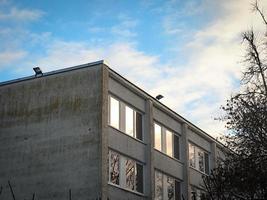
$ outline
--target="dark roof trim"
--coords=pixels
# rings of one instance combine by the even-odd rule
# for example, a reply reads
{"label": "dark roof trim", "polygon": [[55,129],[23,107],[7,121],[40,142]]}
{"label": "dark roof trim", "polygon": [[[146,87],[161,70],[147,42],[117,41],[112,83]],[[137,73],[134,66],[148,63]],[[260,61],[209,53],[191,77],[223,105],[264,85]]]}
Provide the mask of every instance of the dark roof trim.
{"label": "dark roof trim", "polygon": [[56,74],[67,72],[84,68],[90,67],[101,64],[104,64],[104,60],[99,60],[99,61],[88,63],[72,67],[65,68],[48,72],[42,74],[44,75],[40,76],[36,76],[34,75],[21,78],[8,81],[2,82],[0,82],[0,86],[2,86],[7,85],[24,81],[33,79],[38,78],[44,77]]}

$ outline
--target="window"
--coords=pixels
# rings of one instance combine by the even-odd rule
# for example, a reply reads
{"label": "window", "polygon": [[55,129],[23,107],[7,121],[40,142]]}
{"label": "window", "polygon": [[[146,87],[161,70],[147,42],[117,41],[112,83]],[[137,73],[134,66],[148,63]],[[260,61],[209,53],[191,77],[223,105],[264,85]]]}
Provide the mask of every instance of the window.
{"label": "window", "polygon": [[201,149],[190,143],[189,144],[189,163],[190,167],[192,167],[204,173],[209,174],[209,154]]}
{"label": "window", "polygon": [[167,130],[166,131],[166,154],[172,157],[173,155],[173,133]]}
{"label": "window", "polygon": [[198,151],[198,157],[199,163],[198,161],[199,165],[199,170],[203,172],[204,172],[204,152],[202,151]]}
{"label": "window", "polygon": [[155,142],[154,146],[157,150],[162,151],[162,134],[161,127],[159,125],[155,124],[154,127],[154,132]]}
{"label": "window", "polygon": [[162,200],[163,198],[163,174],[157,171],[155,171],[155,200]]}
{"label": "window", "polygon": [[174,178],[166,176],[165,175],[166,181],[166,190],[168,191],[165,191],[166,196],[168,200],[173,200],[175,199],[174,192],[175,194],[175,189],[174,184],[175,186],[175,182]]}
{"label": "window", "polygon": [[195,146],[193,146],[190,142],[189,144],[189,165],[194,168],[196,167],[195,158]]}
{"label": "window", "polygon": [[110,160],[110,164],[109,177],[110,177],[109,179],[111,183],[118,185],[120,184],[119,180],[120,176],[120,171],[119,173],[120,164],[119,166],[120,162],[119,164],[120,159],[118,154],[114,152],[110,152],[110,156],[109,154]]}
{"label": "window", "polygon": [[134,110],[127,106],[125,106],[125,132],[129,135],[133,137],[134,137]]}
{"label": "window", "polygon": [[110,121],[110,125],[114,127],[115,128],[119,129],[119,120],[120,122],[119,115],[119,110],[120,112],[119,105],[119,101],[111,97],[110,98],[110,113],[109,117]]}
{"label": "window", "polygon": [[115,99],[114,97],[110,96],[109,99],[109,125],[127,134],[132,137],[142,140],[143,138],[143,133],[142,135],[143,129],[143,119],[142,114],[132,108],[124,103],[120,101]]}
{"label": "window", "polygon": [[174,178],[164,174],[156,170],[155,171],[155,200],[180,200],[180,182],[178,181]]}
{"label": "window", "polygon": [[207,195],[204,190],[199,189],[195,187],[192,187],[191,185],[191,200],[203,200],[208,199],[207,196]]}
{"label": "window", "polygon": [[179,136],[178,136],[166,128],[155,123],[154,124],[154,148],[166,154],[171,157],[173,157],[177,159],[179,159]]}
{"label": "window", "polygon": [[110,150],[109,153],[109,182],[113,184],[117,185],[123,188],[141,193],[143,193],[143,165],[138,163],[136,161],[120,155]]}

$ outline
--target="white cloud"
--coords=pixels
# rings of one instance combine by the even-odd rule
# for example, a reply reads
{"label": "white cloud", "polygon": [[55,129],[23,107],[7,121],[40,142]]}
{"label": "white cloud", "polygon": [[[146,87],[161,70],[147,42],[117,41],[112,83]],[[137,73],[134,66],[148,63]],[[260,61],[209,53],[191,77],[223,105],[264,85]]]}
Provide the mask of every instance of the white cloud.
{"label": "white cloud", "polygon": [[101,54],[98,53],[96,49],[88,47],[89,46],[85,43],[80,42],[75,42],[55,41],[53,42],[49,41],[52,43],[48,45],[48,46],[46,50],[46,55],[42,55],[42,57],[36,60],[34,60],[32,64],[40,66],[44,71],[47,71],[61,68],[65,67],[74,66],[78,64],[86,63],[95,61],[101,59]]}
{"label": "white cloud", "polygon": [[[168,98],[161,100],[179,112],[184,114],[202,128],[211,134],[216,137],[221,133],[225,131],[223,124],[213,120],[214,117],[218,117],[220,114],[219,106],[225,103],[225,99],[230,96],[231,93],[237,89],[234,82],[239,79],[243,69],[241,61],[244,47],[241,46],[241,32],[246,30],[253,25],[255,31],[262,31],[262,26],[260,18],[251,12],[251,6],[250,2],[245,2],[241,0],[233,1],[229,0],[227,1],[217,1],[217,6],[221,11],[220,15],[213,19],[209,25],[197,31],[192,36],[192,40],[184,47],[184,53],[189,54],[189,62],[183,67],[184,71],[176,70],[171,70],[171,72],[176,74],[160,81],[160,87],[155,87],[153,94],[162,93]],[[215,6],[207,2],[206,6]],[[197,106],[191,107],[191,105],[197,102]],[[266,1],[261,5],[267,7]],[[176,26],[168,28],[176,29]],[[212,8],[205,8],[210,10]]]}
{"label": "white cloud", "polygon": [[111,28],[111,32],[116,35],[120,37],[133,37],[137,35],[135,31],[134,30],[138,23],[137,20],[132,19],[124,15],[120,15],[119,17],[120,23],[116,25]]}
{"label": "white cloud", "polygon": [[[198,30],[192,35],[191,40],[183,49],[183,54],[189,55],[189,61],[182,66],[177,66],[176,58],[183,59],[178,55],[167,63],[169,64],[162,63],[160,56],[150,55],[141,51],[135,46],[135,43],[125,42],[113,42],[105,46],[93,45],[88,42],[71,42],[50,40],[46,46],[46,54],[38,58],[31,58],[28,66],[40,66],[45,72],[59,68],[73,66],[98,60],[105,59],[110,63],[110,66],[131,81],[144,89],[154,96],[161,94],[165,96],[162,100],[162,102],[195,123],[200,127],[215,137],[224,132],[223,124],[212,119],[220,114],[219,106],[225,103],[225,99],[236,89],[234,82],[240,77],[240,73],[242,66],[239,62],[242,58],[242,51],[240,33],[248,28],[253,24],[257,27],[261,25],[260,19],[250,12],[250,3],[242,0],[217,0],[216,4],[211,0],[205,0],[201,5],[201,9],[194,10],[194,3],[190,3],[186,8],[191,8],[196,13],[215,10],[216,6],[219,10],[214,19],[206,26]],[[127,37],[135,36],[134,28],[137,26],[137,22],[130,19],[122,19],[119,25],[113,27],[113,33],[119,35]],[[164,26],[165,32],[174,36],[180,36],[181,32],[176,23],[177,15],[175,9],[171,9],[168,18]],[[90,31],[102,31],[102,29],[95,28]],[[45,37],[50,37],[49,32]],[[263,4],[267,7],[267,3]]]}
{"label": "white cloud", "polygon": [[0,69],[4,67],[4,65],[12,63],[20,59],[24,58],[27,54],[26,52],[21,50],[22,51],[10,51],[0,52]]}
{"label": "white cloud", "polygon": [[[47,48],[47,55],[42,58],[35,60],[33,64],[41,67],[45,71],[49,71],[58,68],[73,66],[79,64],[91,62],[102,59],[106,59],[112,68],[140,87],[152,94],[154,97],[158,94],[162,94],[166,97],[162,101],[168,106],[169,106],[181,114],[186,114],[189,120],[198,119],[204,130],[212,130],[213,127],[211,121],[218,127],[218,125],[212,120],[220,105],[216,102],[202,102],[206,94],[208,99],[212,92],[216,97],[218,95],[209,82],[197,77],[200,72],[196,72],[196,75],[192,75],[191,71],[186,69],[186,70],[181,71],[176,68],[160,63],[160,58],[156,56],[148,55],[140,51],[131,43],[115,43],[105,46],[92,46],[86,43],[56,41]],[[188,106],[195,102],[196,105],[189,109]],[[209,104],[214,103],[214,105]]]}
{"label": "white cloud", "polygon": [[7,12],[0,11],[0,20],[4,20],[21,21],[33,21],[39,19],[42,15],[43,17],[44,12],[40,10],[21,9],[20,9],[13,7]]}
{"label": "white cloud", "polygon": [[91,45],[87,43],[83,42],[76,42],[54,41],[47,48],[46,55],[32,61],[31,65],[37,65],[41,67],[44,71],[48,71],[60,68],[72,66],[79,64],[93,62],[93,61],[105,59],[109,63],[112,68],[128,78],[132,81],[146,88],[151,88],[155,80],[161,76],[161,72],[160,67],[163,67],[159,62],[159,57],[147,55],[143,52],[139,51],[135,48],[134,44],[127,42],[123,42],[113,43],[106,46],[101,46]]}

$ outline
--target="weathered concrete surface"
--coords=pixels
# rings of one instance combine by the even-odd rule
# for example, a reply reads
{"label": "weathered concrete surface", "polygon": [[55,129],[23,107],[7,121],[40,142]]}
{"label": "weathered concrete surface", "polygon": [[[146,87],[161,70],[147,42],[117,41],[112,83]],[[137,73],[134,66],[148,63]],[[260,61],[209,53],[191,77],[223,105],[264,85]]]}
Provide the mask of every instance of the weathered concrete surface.
{"label": "weathered concrete surface", "polygon": [[68,199],[68,192],[71,188],[72,195],[72,199],[81,200],[96,199],[101,192],[100,183],[100,160],[99,133],[101,124],[101,103],[100,99],[101,85],[101,65],[92,67],[81,69],[25,81],[0,87],[0,187],[4,186],[0,199],[11,200],[12,198],[8,185],[8,179],[11,183],[17,200],[18,199],[30,199],[34,192],[37,200]]}
{"label": "weathered concrete surface", "polygon": [[140,195],[135,193],[131,191],[128,191],[112,185],[108,185],[108,189],[109,197],[110,200],[144,200],[149,198],[146,196]]}

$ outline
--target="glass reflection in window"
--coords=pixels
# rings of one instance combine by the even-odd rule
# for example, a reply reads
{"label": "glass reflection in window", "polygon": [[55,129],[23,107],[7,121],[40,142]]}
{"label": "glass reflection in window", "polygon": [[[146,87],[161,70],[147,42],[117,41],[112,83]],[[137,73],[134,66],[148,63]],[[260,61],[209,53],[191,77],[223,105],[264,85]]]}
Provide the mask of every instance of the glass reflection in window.
{"label": "glass reflection in window", "polygon": [[119,129],[119,109],[120,111],[119,106],[119,101],[115,99],[112,97],[110,97],[110,125],[114,127],[115,128]]}
{"label": "glass reflection in window", "polygon": [[163,174],[157,171],[155,171],[155,200],[163,200]]}
{"label": "glass reflection in window", "polygon": [[190,166],[195,168],[196,167],[195,158],[195,146],[193,146],[193,145],[189,143],[189,162]]}
{"label": "glass reflection in window", "polygon": [[174,200],[174,183],[175,183],[173,178],[167,176],[167,199],[170,200]]}
{"label": "glass reflection in window", "polygon": [[126,162],[126,187],[129,189],[134,190],[135,188],[134,189],[135,185],[135,162],[133,160],[129,159],[127,159]]}
{"label": "glass reflection in window", "polygon": [[160,126],[156,124],[154,124],[154,138],[155,136],[154,141],[154,146],[157,150],[162,151],[162,137],[161,130],[161,126]]}
{"label": "glass reflection in window", "polygon": [[204,172],[204,153],[202,151],[198,151],[199,165],[199,170],[203,172]]}
{"label": "glass reflection in window", "polygon": [[120,162],[120,159],[118,154],[114,152],[110,152],[110,180],[111,183],[118,185],[120,184],[119,181],[120,175],[119,171],[120,165],[119,166]]}
{"label": "glass reflection in window", "polygon": [[133,137],[134,135],[134,110],[127,106],[125,108],[125,132],[129,135]]}
{"label": "glass reflection in window", "polygon": [[171,132],[167,130],[166,131],[166,154],[172,157],[173,155],[173,136],[172,132]]}

